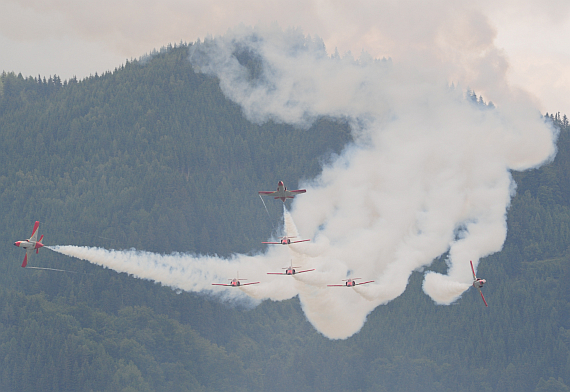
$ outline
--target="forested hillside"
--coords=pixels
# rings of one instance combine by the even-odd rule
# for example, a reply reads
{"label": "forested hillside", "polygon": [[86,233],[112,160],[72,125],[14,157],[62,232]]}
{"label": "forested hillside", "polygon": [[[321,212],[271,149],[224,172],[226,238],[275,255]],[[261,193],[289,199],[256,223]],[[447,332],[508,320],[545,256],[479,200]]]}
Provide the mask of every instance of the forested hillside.
{"label": "forested hillside", "polygon": [[[469,291],[453,306],[436,306],[421,290],[422,272],[415,272],[404,295],[372,312],[361,332],[344,341],[328,341],[305,320],[298,301],[265,302],[253,309],[225,304],[214,298],[182,292],[116,273],[42,249],[29,265],[72,271],[62,272],[19,268],[24,254],[11,243],[29,237],[34,220],[40,220],[45,243],[83,245],[162,252],[216,253],[222,256],[258,250],[280,222],[280,204],[268,204],[268,216],[256,191],[273,189],[279,179],[294,188],[300,180],[313,178],[332,154],[339,153],[350,138],[348,125],[323,117],[307,131],[276,123],[252,124],[243,117],[239,107],[224,98],[215,79],[195,72],[187,60],[188,46],[168,47],[144,61],[131,61],[114,71],[81,80],[61,81],[58,77],[30,78],[4,73],[0,78],[0,242],[5,244],[0,263],[0,389],[7,391],[216,391],[228,390],[301,391],[570,391],[570,195],[570,128],[564,115],[545,117],[561,130],[556,160],[543,168],[513,175],[519,186],[508,215],[509,232],[503,251],[483,260],[477,273],[488,280],[484,291],[490,307],[483,307],[477,292]],[[431,269],[444,271],[446,262],[437,259]]]}

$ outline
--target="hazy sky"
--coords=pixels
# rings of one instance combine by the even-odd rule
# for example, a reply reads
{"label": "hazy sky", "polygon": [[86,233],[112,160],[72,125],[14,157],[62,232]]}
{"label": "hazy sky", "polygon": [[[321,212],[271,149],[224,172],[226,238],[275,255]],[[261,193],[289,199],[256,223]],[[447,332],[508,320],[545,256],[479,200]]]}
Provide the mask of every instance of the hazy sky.
{"label": "hazy sky", "polygon": [[296,27],[308,34],[322,37],[330,54],[337,48],[341,54],[351,51],[357,58],[363,50],[376,57],[391,57],[396,60],[408,50],[422,50],[422,46],[437,41],[443,46],[449,41],[452,48],[477,45],[478,40],[492,40],[496,50],[502,51],[508,63],[506,70],[510,84],[523,86],[538,98],[537,103],[542,112],[561,112],[570,115],[570,36],[570,3],[566,0],[547,0],[539,2],[528,0],[484,0],[477,2],[462,0],[434,0],[429,2],[416,0],[356,0],[349,3],[336,0],[273,1],[243,0],[239,2],[216,0],[205,1],[185,0],[140,1],[112,0],[89,1],[77,0],[0,0],[0,70],[20,72],[25,76],[49,75],[56,74],[65,79],[74,76],[81,78],[115,68],[130,58],[136,58],[169,43],[192,42],[210,35],[218,35],[241,23],[248,25],[277,23],[283,28]]}

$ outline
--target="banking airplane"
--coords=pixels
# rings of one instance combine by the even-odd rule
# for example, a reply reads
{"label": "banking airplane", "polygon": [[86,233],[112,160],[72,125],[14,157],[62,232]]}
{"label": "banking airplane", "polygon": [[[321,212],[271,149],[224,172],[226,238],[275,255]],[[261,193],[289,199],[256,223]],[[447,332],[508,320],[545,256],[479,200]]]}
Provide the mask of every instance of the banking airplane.
{"label": "banking airplane", "polygon": [[261,282],[258,282],[242,283],[239,281],[244,280],[248,280],[246,279],[240,279],[239,276],[239,272],[237,278],[229,279],[228,280],[230,281],[229,284],[219,283],[212,283],[212,285],[226,286],[233,287],[238,287],[243,286],[257,284]]}
{"label": "banking airplane", "polygon": [[369,281],[358,283],[354,281],[362,278],[354,278],[350,279],[350,278],[348,279],[342,280],[346,283],[342,284],[336,284],[328,285],[326,286],[333,287],[353,287],[359,285],[361,285],[374,282],[375,281]]}
{"label": "banking airplane", "polygon": [[481,290],[481,289],[486,282],[486,280],[477,278],[476,276],[472,262],[471,260],[470,262],[473,275],[473,284],[472,282],[473,287],[477,288],[486,306],[488,306],[486,301]]}
{"label": "banking airplane", "polygon": [[298,194],[305,193],[306,191],[305,189],[297,190],[287,190],[286,186],[284,185],[283,181],[279,181],[278,184],[277,191],[259,191],[258,194],[261,195],[269,195],[274,197],[274,199],[281,199],[284,203],[286,199],[290,199],[294,198]]}
{"label": "banking airplane", "polygon": [[313,271],[316,269],[312,269],[300,271],[295,270],[295,268],[301,268],[292,266],[292,262],[291,260],[291,264],[289,267],[285,267],[282,269],[285,269],[285,272],[274,273],[272,272],[267,273],[267,274],[282,275],[293,275],[306,272]]}
{"label": "banking airplane", "polygon": [[297,243],[310,241],[310,239],[301,240],[291,241],[291,238],[297,238],[294,236],[283,236],[285,237],[280,237],[280,242],[261,242],[264,244],[278,244],[287,245]]}
{"label": "banking airplane", "polygon": [[39,225],[39,221],[36,221],[33,230],[31,237],[29,239],[22,241],[15,241],[14,245],[25,249],[26,253],[21,267],[25,268],[27,264],[28,257],[32,255],[35,249],[36,254],[38,253],[40,248],[44,246],[41,242],[43,238],[43,234],[38,241],[37,238]]}

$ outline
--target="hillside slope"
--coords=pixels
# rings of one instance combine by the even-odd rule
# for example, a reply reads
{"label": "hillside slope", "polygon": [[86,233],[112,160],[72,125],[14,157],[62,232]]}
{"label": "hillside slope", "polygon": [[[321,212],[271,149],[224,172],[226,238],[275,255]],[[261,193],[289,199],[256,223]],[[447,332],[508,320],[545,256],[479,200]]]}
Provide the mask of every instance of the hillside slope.
{"label": "hillside slope", "polygon": [[[482,261],[478,273],[489,281],[484,290],[490,306],[485,308],[475,292],[469,291],[453,306],[436,306],[421,290],[421,272],[415,272],[404,295],[372,312],[361,332],[344,341],[330,341],[316,332],[304,317],[298,301],[266,302],[253,309],[219,303],[218,299],[175,291],[42,250],[30,265],[74,271],[69,273],[21,269],[22,252],[9,244],[28,236],[34,220],[40,220],[46,244],[69,244],[168,252],[216,253],[223,256],[259,250],[261,241],[270,237],[281,219],[280,203],[269,204],[268,216],[255,191],[272,188],[280,178],[292,187],[319,174],[320,164],[351,140],[348,125],[321,118],[308,132],[278,123],[252,124],[243,117],[238,106],[224,99],[216,80],[194,72],[186,59],[187,46],[166,49],[148,60],[130,62],[113,72],[79,81],[42,80],[3,73],[0,111],[0,238],[7,248],[0,260],[0,357],[3,362],[0,384],[4,390],[181,391],[257,390],[278,391],[394,391],[398,390],[451,391],[530,391],[569,390],[570,376],[570,293],[568,288],[570,231],[570,128],[558,116],[551,119],[561,130],[556,161],[538,170],[513,174],[519,188],[508,215],[509,233],[503,251]],[[440,271],[446,268],[444,260],[436,260],[431,268]]]}

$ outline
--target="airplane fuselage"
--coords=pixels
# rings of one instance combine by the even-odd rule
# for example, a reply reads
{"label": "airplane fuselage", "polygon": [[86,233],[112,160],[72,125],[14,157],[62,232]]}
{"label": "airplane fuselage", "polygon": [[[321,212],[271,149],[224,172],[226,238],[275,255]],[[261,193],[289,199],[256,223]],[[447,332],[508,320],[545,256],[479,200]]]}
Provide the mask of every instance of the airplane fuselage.
{"label": "airplane fuselage", "polygon": [[316,270],[314,269],[313,269],[297,271],[295,268],[300,268],[299,266],[295,267],[293,266],[289,266],[291,267],[283,268],[286,271],[282,272],[269,272],[266,274],[275,275],[286,275],[290,276],[301,273],[312,271]]}
{"label": "airplane fuselage", "polygon": [[37,241],[23,240],[25,241],[15,241],[14,245],[22,248],[27,250],[34,249],[38,249],[44,246],[44,245]]}
{"label": "airplane fuselage", "polygon": [[261,195],[266,195],[271,196],[275,199],[281,199],[284,203],[287,199],[291,199],[295,197],[295,195],[306,192],[306,190],[297,190],[289,191],[284,184],[283,181],[278,181],[277,191],[263,191],[257,192]]}
{"label": "airplane fuselage", "polygon": [[295,193],[288,191],[286,187],[282,181],[279,181],[276,193],[273,195],[275,200],[276,199],[281,199],[284,203],[287,198],[293,198],[295,195]]}
{"label": "airplane fuselage", "polygon": [[477,279],[473,281],[473,287],[478,288],[482,288],[486,281],[485,279]]}

